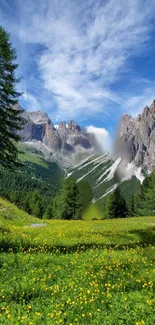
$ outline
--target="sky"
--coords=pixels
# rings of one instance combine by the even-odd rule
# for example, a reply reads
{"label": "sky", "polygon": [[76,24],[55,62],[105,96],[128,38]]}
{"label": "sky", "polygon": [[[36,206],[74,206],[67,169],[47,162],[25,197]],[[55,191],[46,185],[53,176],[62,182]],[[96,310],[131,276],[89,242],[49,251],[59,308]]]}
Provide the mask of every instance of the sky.
{"label": "sky", "polygon": [[95,130],[107,139],[107,134],[114,134],[120,118],[123,113],[131,114],[135,117],[146,105],[150,105],[155,96],[155,0],[149,0],[19,0],[0,0],[0,23],[10,34],[12,45],[16,48],[17,56],[17,61],[19,65],[17,75],[22,78],[18,87],[23,93],[20,102],[23,108],[32,111],[41,110],[46,111],[55,125],[62,120],[67,122],[72,119],[81,125],[87,127],[91,130]]}

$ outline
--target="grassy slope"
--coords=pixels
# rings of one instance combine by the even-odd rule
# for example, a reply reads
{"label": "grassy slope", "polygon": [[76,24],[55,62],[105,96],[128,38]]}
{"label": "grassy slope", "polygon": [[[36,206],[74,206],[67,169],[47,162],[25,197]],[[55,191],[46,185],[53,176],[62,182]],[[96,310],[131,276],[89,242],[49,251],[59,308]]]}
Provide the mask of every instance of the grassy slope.
{"label": "grassy slope", "polygon": [[153,267],[154,261],[155,217],[148,217],[88,222],[84,221],[43,221],[48,224],[42,228],[31,228],[29,224],[41,221],[36,219],[19,210],[8,202],[0,199],[1,234],[1,248],[3,248],[0,260],[1,267],[0,272],[2,293],[1,298],[1,324],[8,325],[12,324],[37,325],[73,324],[108,325],[139,325],[144,324],[151,325],[155,323],[155,317],[153,312],[155,300],[154,295],[154,272]]}
{"label": "grassy slope", "polygon": [[22,162],[28,161],[44,167],[47,168],[47,165],[43,159],[42,159],[36,155],[30,152],[27,152],[20,154],[19,157]]}
{"label": "grassy slope", "polygon": [[21,153],[19,155],[19,159],[23,162],[29,162],[39,165],[43,167],[48,168],[48,166],[46,162],[41,156],[42,155],[37,154],[37,152],[21,143],[19,147],[19,148],[21,151]]}
{"label": "grassy slope", "polygon": [[27,213],[26,212],[19,209],[13,204],[8,201],[4,199],[0,198],[0,218],[1,228],[5,226],[6,228],[19,225],[17,226],[24,226],[25,224],[28,225],[34,222],[40,222],[40,220],[31,216]]}

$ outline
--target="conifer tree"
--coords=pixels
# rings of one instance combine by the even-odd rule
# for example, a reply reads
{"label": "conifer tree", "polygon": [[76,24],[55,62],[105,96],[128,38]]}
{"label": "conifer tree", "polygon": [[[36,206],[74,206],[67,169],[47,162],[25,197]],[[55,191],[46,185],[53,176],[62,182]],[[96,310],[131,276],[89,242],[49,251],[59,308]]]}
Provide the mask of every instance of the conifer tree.
{"label": "conifer tree", "polygon": [[151,175],[147,176],[141,185],[139,189],[139,190],[135,196],[134,201],[135,199],[135,207],[136,215],[139,216],[151,215],[151,216],[155,215],[155,173],[154,171]]}
{"label": "conifer tree", "polygon": [[74,219],[79,219],[81,218],[82,210],[82,202],[80,193],[78,185],[74,179],[70,178],[64,180],[63,184],[58,194],[54,200],[53,201],[53,213],[57,219],[69,219],[67,220]]}
{"label": "conifer tree", "polygon": [[106,203],[106,218],[112,219],[113,218],[125,218],[127,215],[127,206],[125,200],[122,195],[120,190],[119,187],[113,192],[113,193],[108,196]]}
{"label": "conifer tree", "polygon": [[16,70],[18,66],[15,62],[16,58],[16,53],[11,44],[9,35],[0,25],[0,164],[4,166],[11,166],[16,163],[18,163],[18,153],[17,142],[19,141],[19,137],[16,132],[22,128],[23,122],[21,115],[21,110],[17,109],[18,100],[20,93],[16,91],[16,86],[19,80],[15,77]]}
{"label": "conifer tree", "polygon": [[30,202],[30,206],[32,215],[33,215],[39,218],[42,218],[43,214],[43,211],[42,202],[41,198],[38,192],[39,191],[34,191]]}
{"label": "conifer tree", "polygon": [[81,197],[82,207],[82,214],[85,211],[92,200],[93,198],[93,193],[92,189],[90,185],[87,181],[83,180],[79,182],[78,185]]}
{"label": "conifer tree", "polygon": [[135,202],[133,194],[128,204],[128,213],[129,217],[131,217],[135,215]]}
{"label": "conifer tree", "polygon": [[44,215],[45,220],[46,219],[53,219],[54,217],[54,215],[53,210],[54,212],[53,205],[53,199],[47,207]]}

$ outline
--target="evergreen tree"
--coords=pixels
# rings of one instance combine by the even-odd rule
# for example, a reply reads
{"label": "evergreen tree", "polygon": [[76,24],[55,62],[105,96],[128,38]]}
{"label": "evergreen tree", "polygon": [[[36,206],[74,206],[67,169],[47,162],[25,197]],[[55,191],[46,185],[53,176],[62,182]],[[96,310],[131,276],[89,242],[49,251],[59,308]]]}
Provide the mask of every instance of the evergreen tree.
{"label": "evergreen tree", "polygon": [[154,171],[151,175],[147,176],[140,187],[140,188],[136,195],[135,196],[135,205],[136,215],[141,216],[147,215],[151,215],[151,216],[155,215],[155,173]]}
{"label": "evergreen tree", "polygon": [[18,162],[18,155],[17,142],[19,141],[19,137],[16,132],[22,128],[23,122],[21,115],[21,110],[17,109],[18,98],[20,93],[16,91],[16,85],[19,80],[15,77],[15,73],[18,66],[15,62],[16,58],[16,53],[11,44],[9,39],[9,35],[0,25],[0,164],[7,167],[12,165]]}
{"label": "evergreen tree", "polygon": [[125,200],[122,195],[120,190],[119,187],[113,192],[113,193],[108,196],[106,203],[106,218],[112,219],[113,218],[125,218],[127,215],[127,208]]}
{"label": "evergreen tree", "polygon": [[31,214],[39,218],[42,218],[43,214],[43,210],[41,197],[40,196],[38,192],[39,191],[34,191],[31,199],[30,204]]}
{"label": "evergreen tree", "polygon": [[131,217],[135,215],[135,202],[133,194],[128,204],[128,213],[129,217]]}
{"label": "evergreen tree", "polygon": [[87,181],[83,180],[79,182],[78,185],[81,197],[82,207],[82,212],[83,214],[85,210],[86,210],[93,198],[93,193],[92,189],[90,185]]}
{"label": "evergreen tree", "polygon": [[53,201],[53,213],[56,219],[67,219],[69,220],[72,219],[79,219],[81,218],[82,210],[82,201],[80,192],[79,187],[75,180],[71,178],[67,178],[69,179],[65,179],[59,193]]}
{"label": "evergreen tree", "polygon": [[47,207],[44,215],[45,220],[46,219],[53,219],[54,218],[53,209],[54,211],[53,206],[53,199]]}
{"label": "evergreen tree", "polygon": [[31,212],[30,202],[31,200],[31,195],[32,194],[28,193],[25,195],[25,199],[23,203],[23,208],[26,212],[30,214]]}

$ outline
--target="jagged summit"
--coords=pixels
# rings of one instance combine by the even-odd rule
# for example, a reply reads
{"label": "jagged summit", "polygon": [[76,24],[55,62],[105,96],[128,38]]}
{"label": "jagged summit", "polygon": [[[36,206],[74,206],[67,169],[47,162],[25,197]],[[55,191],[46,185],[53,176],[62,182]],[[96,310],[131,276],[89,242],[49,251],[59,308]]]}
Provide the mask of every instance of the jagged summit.
{"label": "jagged summit", "polygon": [[29,112],[25,111],[24,114],[24,116],[27,121],[28,117],[31,121],[32,120],[33,123],[37,124],[50,123],[51,121],[47,114],[41,110],[33,112]]}
{"label": "jagged summit", "polygon": [[116,148],[117,152],[121,153],[122,156],[125,152],[126,157],[129,162],[134,161],[137,166],[142,165],[151,169],[155,166],[155,99],[150,106],[146,106],[143,110],[141,114],[140,114],[134,119],[129,115],[126,114],[122,116],[120,125],[119,134],[117,140],[117,144]]}
{"label": "jagged summit", "polygon": [[98,146],[95,139],[93,135],[80,128],[79,124],[78,126],[72,119],[67,125],[64,121],[60,122],[59,126],[55,127],[47,114],[40,110],[35,112],[30,112],[24,111],[23,116],[26,122],[23,129],[20,132],[21,141],[30,146],[38,148],[45,151],[45,146],[47,151],[52,153],[59,158],[63,159],[64,157],[71,158],[71,155],[76,154],[84,154],[88,155],[97,152]]}

